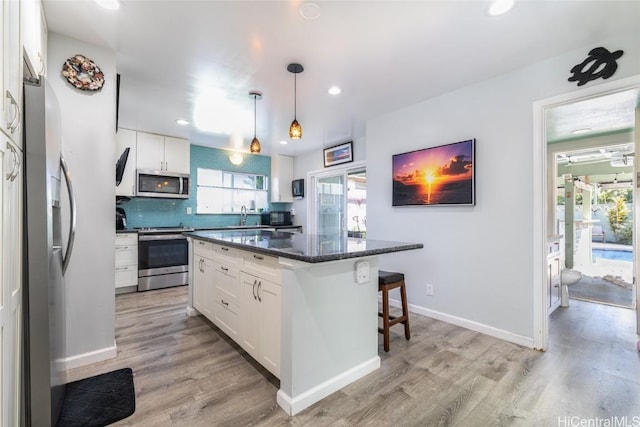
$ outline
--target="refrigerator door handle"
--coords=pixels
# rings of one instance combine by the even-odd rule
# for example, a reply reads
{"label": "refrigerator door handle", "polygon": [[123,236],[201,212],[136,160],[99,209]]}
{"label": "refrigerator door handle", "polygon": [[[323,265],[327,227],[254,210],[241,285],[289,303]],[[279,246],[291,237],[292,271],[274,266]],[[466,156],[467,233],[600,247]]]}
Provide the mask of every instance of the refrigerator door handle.
{"label": "refrigerator door handle", "polygon": [[67,164],[61,153],[60,159],[60,163],[66,183],[68,193],[70,209],[70,224],[68,241],[66,250],[62,262],[62,273],[65,273],[69,263],[75,237],[76,221],[76,203],[72,185],[71,178]]}

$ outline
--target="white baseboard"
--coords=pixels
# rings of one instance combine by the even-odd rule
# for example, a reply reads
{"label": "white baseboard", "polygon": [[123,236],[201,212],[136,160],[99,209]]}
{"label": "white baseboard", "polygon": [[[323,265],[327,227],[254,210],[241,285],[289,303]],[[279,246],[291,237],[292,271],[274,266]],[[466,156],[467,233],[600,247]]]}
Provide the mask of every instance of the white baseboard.
{"label": "white baseboard", "polygon": [[[534,348],[534,341],[533,337],[527,337],[480,323],[426,308],[412,304],[408,304],[409,312],[436,319],[491,336],[500,339],[530,348]],[[390,305],[394,307],[401,308],[400,300],[390,299]]]}
{"label": "white baseboard", "polygon": [[378,355],[314,387],[293,398],[288,395],[281,388],[277,393],[277,403],[288,415],[292,416],[296,414],[338,390],[374,371],[380,367],[380,359]]}
{"label": "white baseboard", "polygon": [[65,370],[71,369],[91,364],[112,358],[117,357],[117,346],[115,340],[114,341],[113,346],[65,358],[62,360]]}

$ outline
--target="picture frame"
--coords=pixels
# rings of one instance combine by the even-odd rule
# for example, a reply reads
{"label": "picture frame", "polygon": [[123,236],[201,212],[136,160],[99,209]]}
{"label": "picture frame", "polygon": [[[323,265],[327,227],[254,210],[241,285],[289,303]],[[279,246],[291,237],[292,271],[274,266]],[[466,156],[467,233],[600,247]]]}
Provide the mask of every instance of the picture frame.
{"label": "picture frame", "polygon": [[454,143],[436,146],[399,154],[392,155],[392,207],[413,205],[428,206],[472,206],[476,205],[475,192],[476,183],[475,178],[475,138]]}
{"label": "picture frame", "polygon": [[324,167],[328,167],[346,163],[353,162],[353,141],[343,143],[327,148],[323,150]]}

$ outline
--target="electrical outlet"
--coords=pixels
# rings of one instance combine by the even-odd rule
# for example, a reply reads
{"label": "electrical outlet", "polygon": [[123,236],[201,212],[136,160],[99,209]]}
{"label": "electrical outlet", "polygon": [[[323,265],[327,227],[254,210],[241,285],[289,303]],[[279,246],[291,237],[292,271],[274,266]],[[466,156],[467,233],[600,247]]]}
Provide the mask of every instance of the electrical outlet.
{"label": "electrical outlet", "polygon": [[191,215],[192,213],[192,207],[186,207],[186,213],[187,215]]}
{"label": "electrical outlet", "polygon": [[426,283],[426,294],[429,296],[433,296],[434,294],[434,288],[433,284],[428,283],[427,285]]}

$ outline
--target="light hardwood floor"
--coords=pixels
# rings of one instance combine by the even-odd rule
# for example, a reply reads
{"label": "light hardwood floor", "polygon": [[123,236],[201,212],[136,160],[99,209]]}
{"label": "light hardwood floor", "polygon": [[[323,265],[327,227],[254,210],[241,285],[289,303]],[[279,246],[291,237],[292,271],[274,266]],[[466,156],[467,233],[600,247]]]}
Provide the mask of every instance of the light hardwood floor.
{"label": "light hardwood floor", "polygon": [[630,425],[640,426],[640,356],[636,350],[635,311],[571,300],[571,308],[559,308],[550,318],[550,350],[542,353],[426,317],[410,315],[412,340],[405,341],[401,325],[392,328],[390,353],[383,352],[381,334],[378,345],[383,367],[293,417],[288,417],[276,404],[278,381],[212,324],[201,316],[191,318],[186,315],[187,287],[116,296],[116,337],[118,352],[117,358],[69,371],[70,381],[125,367],[133,368],[136,393],[136,412],[116,426],[277,426],[570,426],[583,419],[626,417]]}

